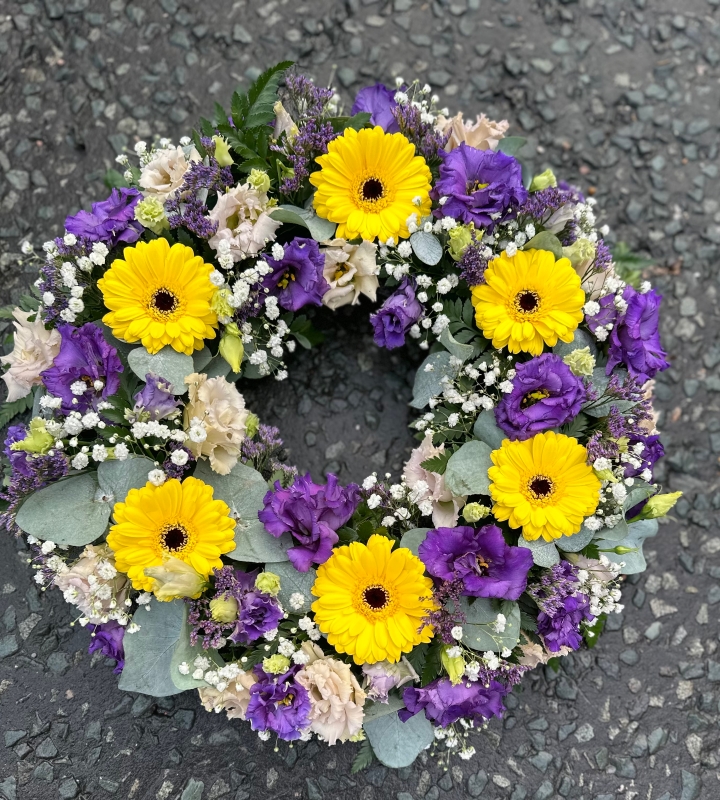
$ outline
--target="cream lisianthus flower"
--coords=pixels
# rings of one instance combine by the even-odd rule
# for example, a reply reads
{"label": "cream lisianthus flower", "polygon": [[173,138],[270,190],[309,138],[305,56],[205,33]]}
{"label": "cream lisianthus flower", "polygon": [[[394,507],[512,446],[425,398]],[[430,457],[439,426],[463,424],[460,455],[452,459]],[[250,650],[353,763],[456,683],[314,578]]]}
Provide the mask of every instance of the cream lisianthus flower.
{"label": "cream lisianthus flower", "polygon": [[459,112],[451,119],[439,114],[436,121],[436,129],[444,135],[450,134],[444,150],[449,152],[463,143],[480,150],[496,150],[500,140],[504,138],[505,134],[509,127],[508,120],[496,121],[491,120],[483,114],[479,115],[474,123],[463,120],[463,112]]}
{"label": "cream lisianthus flower", "polygon": [[412,492],[411,497],[422,508],[424,503],[432,503],[432,517],[433,525],[437,527],[453,527],[457,524],[460,510],[465,504],[466,496],[454,496],[446,486],[444,476],[438,473],[432,472],[422,467],[422,462],[444,452],[444,444],[438,447],[432,446],[432,435],[426,435],[421,444],[413,450],[409,459],[404,468],[403,475]]}
{"label": "cream lisianthus flower", "polygon": [[329,656],[325,656],[322,650],[312,642],[308,641],[302,644],[302,651],[308,656],[309,660],[302,670],[297,674],[297,682],[304,686],[308,692],[311,704],[310,717],[310,730],[316,733],[330,745],[348,740],[362,729],[364,714],[363,708],[366,696],[352,672],[349,665]]}
{"label": "cream lisianthus flower", "polygon": [[271,241],[275,240],[275,232],[281,224],[270,216],[269,211],[272,207],[266,192],[259,190],[247,182],[218,195],[217,203],[209,214],[209,219],[217,223],[216,233],[207,241],[211,248],[218,251],[223,247],[227,248],[232,260],[236,262],[257,254]]}
{"label": "cream lisianthus flower", "polygon": [[245,404],[243,396],[238,392],[234,384],[228,382],[224,377],[208,378],[203,374],[193,373],[185,378],[185,382],[188,386],[188,400],[184,413],[184,427],[189,436],[185,444],[196,458],[207,457],[213,470],[219,474],[227,475],[238,461],[241,444],[246,435],[248,421],[251,415]]}
{"label": "cream lisianthus flower", "polygon": [[157,599],[164,602],[185,598],[197,599],[207,586],[207,580],[195,570],[191,564],[172,556],[165,555],[161,565],[144,568],[144,575],[153,579],[154,584],[152,591]]}
{"label": "cream lisianthus flower", "polygon": [[[250,689],[257,679],[251,672],[246,672],[238,668],[236,676],[228,682],[226,688],[221,691],[212,686],[202,687],[198,689],[200,700],[206,711],[226,712],[228,719],[245,719],[250,699]],[[226,669],[232,665],[226,665]]]}
{"label": "cream lisianthus flower", "polygon": [[326,242],[322,250],[325,260],[323,274],[330,288],[323,296],[322,303],[333,310],[348,304],[357,304],[362,293],[375,302],[379,282],[377,276],[379,269],[375,257],[377,246],[372,242],[364,240],[358,245],[348,243],[344,238],[338,238]]}
{"label": "cream lisianthus flower", "polygon": [[[61,335],[56,329],[46,330],[38,312],[24,312],[16,307],[13,312],[15,329],[13,350],[9,355],[0,357],[0,363],[10,366],[2,377],[8,388],[7,402],[12,402],[28,395],[34,385],[41,384],[40,374],[51,367],[55,357],[59,352],[61,341]],[[35,320],[30,322],[29,317],[35,314]]]}
{"label": "cream lisianthus flower", "polygon": [[154,196],[163,201],[175,195],[182,185],[186,174],[192,163],[201,161],[200,155],[193,146],[187,155],[184,149],[180,146],[156,150],[151,161],[142,167],[139,183],[146,197]]}
{"label": "cream lisianthus flower", "polygon": [[273,137],[276,141],[283,133],[286,133],[287,142],[291,144],[293,140],[298,136],[299,130],[297,125],[284,107],[281,101],[277,100],[273,107],[275,115],[275,124],[273,133]]}
{"label": "cream lisianthus flower", "polygon": [[65,601],[79,609],[91,624],[99,624],[110,619],[125,619],[125,603],[130,585],[126,575],[118,572],[115,566],[114,553],[108,545],[104,544],[96,546],[88,545],[74,564],[70,566],[58,566],[53,582],[63,593]]}

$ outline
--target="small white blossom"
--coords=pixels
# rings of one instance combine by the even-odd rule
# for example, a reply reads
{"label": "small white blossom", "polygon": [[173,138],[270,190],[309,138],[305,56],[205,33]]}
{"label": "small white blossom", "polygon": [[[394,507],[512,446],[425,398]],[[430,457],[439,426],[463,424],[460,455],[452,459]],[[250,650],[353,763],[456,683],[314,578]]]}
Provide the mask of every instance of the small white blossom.
{"label": "small white blossom", "polygon": [[148,481],[155,486],[159,486],[163,485],[166,480],[166,476],[163,470],[159,469],[153,469],[148,474]]}
{"label": "small white blossom", "polygon": [[295,592],[290,595],[289,602],[291,609],[298,610],[304,606],[305,602],[305,596],[301,593]]}

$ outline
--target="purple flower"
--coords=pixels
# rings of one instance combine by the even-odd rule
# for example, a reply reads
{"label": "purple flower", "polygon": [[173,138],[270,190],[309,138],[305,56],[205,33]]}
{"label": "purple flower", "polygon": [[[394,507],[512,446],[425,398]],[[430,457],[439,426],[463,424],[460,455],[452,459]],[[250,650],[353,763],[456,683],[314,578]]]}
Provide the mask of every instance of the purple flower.
{"label": "purple flower", "polygon": [[532,553],[526,548],[516,547],[507,545],[500,529],[494,525],[487,525],[477,530],[471,527],[441,528],[429,531],[419,548],[419,556],[431,575],[445,581],[462,581],[464,586],[463,594],[468,596],[517,600],[526,588],[528,573],[533,564]]}
{"label": "purple flower", "polygon": [[388,297],[379,310],[369,317],[374,330],[374,340],[376,345],[390,349],[400,347],[405,344],[405,335],[413,325],[419,321],[423,313],[423,307],[416,298],[414,282],[406,277],[394,293]]}
{"label": "purple flower", "polygon": [[286,310],[296,311],[307,305],[321,305],[323,295],[330,288],[323,276],[324,258],[320,251],[318,243],[311,239],[297,238],[284,246],[284,257],[279,260],[269,257],[265,259],[274,272],[266,276],[263,283],[278,300],[279,305]]}
{"label": "purple flower", "polygon": [[81,210],[76,215],[67,217],[65,221],[65,229],[79,237],[84,237],[93,242],[102,242],[111,248],[122,242],[130,245],[139,239],[143,230],[142,226],[134,217],[135,207],[143,195],[135,189],[127,188],[115,188],[106,200],[92,204],[92,212]]}
{"label": "purple flower", "polygon": [[326,485],[314,484],[309,474],[295,478],[293,484],[285,490],[277,480],[274,487],[264,497],[264,509],[258,512],[258,517],[270,534],[279,537],[287,531],[300,543],[288,551],[289,560],[298,571],[307,572],[312,563],[321,564],[328,559],[338,539],[336,531],[350,519],[360,500],[360,491],[358,485],[350,483],[345,489],[338,483],[336,475],[328,474]]}
{"label": "purple flower", "polygon": [[[255,641],[268,631],[276,629],[283,617],[283,613],[277,601],[271,596],[258,591],[248,591],[239,600],[239,609],[238,620],[234,630],[229,637],[233,642],[245,644]],[[257,573],[252,573],[254,582],[254,578]]]}
{"label": "purple flower", "polygon": [[624,314],[619,315],[609,337],[610,344],[606,374],[610,375],[617,364],[624,364],[632,376],[642,382],[654,377],[656,373],[669,367],[665,352],[662,347],[658,328],[661,297],[653,290],[641,294],[628,284],[623,291],[623,298],[628,305]]}
{"label": "purple flower", "polygon": [[512,392],[503,395],[496,409],[496,422],[511,440],[525,440],[540,432],[563,425],[577,416],[586,398],[586,391],[583,381],[575,375],[559,356],[547,352],[524,363],[517,363]]}
{"label": "purple flower", "polygon": [[10,446],[16,442],[24,440],[27,434],[27,428],[23,425],[15,425],[8,428],[4,445],[4,453],[9,460],[12,468],[13,475],[21,475],[27,478],[31,478],[34,474],[29,454],[24,451],[16,450],[12,450]]}
{"label": "purple flower", "polygon": [[167,382],[159,376],[148,372],[145,377],[146,385],[134,395],[135,406],[133,411],[138,412],[143,410],[150,414],[150,418],[155,421],[166,418],[179,407],[180,403],[174,394],[170,391]]}
{"label": "purple flower", "polygon": [[564,598],[563,602],[552,614],[542,611],[538,614],[537,623],[538,633],[542,636],[547,647],[552,652],[557,652],[564,646],[575,650],[579,648],[582,642],[582,636],[580,632],[580,625],[583,620],[593,621],[594,617],[589,611],[590,603],[589,599],[585,594],[577,593]]}
{"label": "purple flower", "polygon": [[587,324],[594,335],[598,329],[609,325],[614,326],[618,317],[618,313],[614,304],[615,294],[609,294],[602,297],[597,300],[600,309],[598,313],[592,316],[588,316],[586,319]]}
{"label": "purple flower", "polygon": [[367,112],[371,114],[370,123],[374,126],[380,126],[387,133],[395,133],[401,131],[392,110],[398,106],[394,98],[395,92],[380,83],[374,85],[363,88],[357,94],[350,113],[354,115],[360,112]]}
{"label": "purple flower", "polygon": [[[124,370],[115,348],[108,344],[100,328],[92,323],[87,323],[78,328],[67,324],[58,326],[61,337],[61,347],[52,367],[40,374],[49,393],[62,399],[62,411],[66,414],[73,410],[82,413],[96,406],[99,401],[115,394],[119,386],[119,374]],[[83,384],[86,388],[80,392]]]}
{"label": "purple flower", "polygon": [[123,640],[125,632],[125,627],[121,625],[115,620],[111,620],[106,623],[88,626],[92,635],[92,639],[88,649],[89,654],[99,651],[106,657],[114,659],[117,663],[113,671],[116,674],[120,674],[124,666],[124,653]]}
{"label": "purple flower", "polygon": [[439,727],[447,727],[462,718],[470,720],[479,725],[494,716],[501,716],[505,708],[502,701],[509,689],[497,681],[491,680],[487,687],[481,682],[463,682],[453,685],[448,678],[439,678],[422,688],[411,687],[404,690],[403,698],[406,708],[397,712],[403,723],[419,712],[424,710],[427,719]]}
{"label": "purple flower", "polygon": [[436,217],[450,216],[466,224],[473,222],[478,227],[492,229],[500,217],[508,217],[527,197],[527,192],[523,185],[520,163],[514,158],[499,151],[479,150],[464,143],[449,152],[440,152],[441,160],[439,178],[431,194],[435,201],[447,196],[445,204],[434,211]]}
{"label": "purple flower", "polygon": [[290,741],[299,739],[301,732],[309,726],[311,704],[307,690],[294,679],[299,667],[294,667],[281,676],[271,676],[258,666],[254,671],[259,680],[250,687],[250,699],[246,713],[246,717],[250,722],[253,730],[272,731],[281,739]]}
{"label": "purple flower", "polygon": [[[629,452],[636,456],[641,462],[640,467],[634,467],[630,464],[626,464],[624,475],[625,478],[638,476],[646,469],[652,470],[657,461],[665,455],[664,448],[660,440],[660,435],[655,435],[639,436],[637,435],[631,436],[628,445]],[[638,444],[644,444],[644,449],[639,453],[635,453],[635,449]]]}

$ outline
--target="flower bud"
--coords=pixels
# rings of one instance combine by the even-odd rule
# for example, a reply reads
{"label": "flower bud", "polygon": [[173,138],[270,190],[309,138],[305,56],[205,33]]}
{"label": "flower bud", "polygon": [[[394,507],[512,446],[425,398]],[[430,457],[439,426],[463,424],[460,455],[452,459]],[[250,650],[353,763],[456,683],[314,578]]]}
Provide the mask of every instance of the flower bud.
{"label": "flower bud", "polygon": [[270,179],[266,171],[254,168],[250,172],[248,178],[248,183],[259,192],[266,193],[270,190]]}
{"label": "flower bud", "polygon": [[[473,239],[474,223],[467,225],[459,225],[449,231],[449,254],[455,261],[459,261],[463,255],[468,246],[472,243]],[[480,233],[478,239],[482,234]]]}
{"label": "flower bud", "polygon": [[448,652],[453,646],[444,646],[441,655],[441,663],[453,685],[460,683],[465,670],[465,663],[462,655],[458,656],[448,656]]}
{"label": "flower bud", "polygon": [[10,446],[10,450],[15,451],[23,451],[27,453],[38,454],[44,454],[48,452],[54,444],[54,438],[47,432],[44,421],[41,417],[37,417],[31,420],[26,436],[23,440],[14,442]]}
{"label": "flower bud", "polygon": [[552,170],[548,168],[543,172],[533,177],[530,187],[530,191],[533,192],[539,191],[546,188],[557,186],[557,180]]}
{"label": "flower bud", "polygon": [[214,135],[212,139],[215,144],[215,158],[219,166],[224,167],[230,166],[234,163],[230,153],[229,143],[222,137],[218,135]]}
{"label": "flower bud", "polygon": [[256,579],[255,584],[255,588],[259,591],[273,596],[277,596],[281,588],[281,584],[279,576],[271,572],[266,571],[259,574]]}
{"label": "flower bud", "polygon": [[249,412],[245,425],[246,431],[246,436],[249,438],[253,438],[257,432],[259,428],[260,422],[259,418],[255,413]]}
{"label": "flower bud", "polygon": [[226,333],[221,339],[219,346],[219,353],[229,365],[234,373],[240,372],[244,351],[244,347],[241,339],[237,336],[230,334]]}
{"label": "flower bud", "polygon": [[179,598],[188,598],[197,599],[207,586],[207,581],[189,564],[180,559],[170,556],[165,556],[162,565],[145,568],[144,575],[154,579],[154,585],[152,590],[158,600],[163,601],[169,601]]}
{"label": "flower bud", "polygon": [[656,495],[648,499],[640,514],[634,520],[655,519],[665,516],[675,505],[684,492],[673,492],[675,493],[662,494]]}
{"label": "flower bud", "polygon": [[473,502],[465,505],[462,512],[464,520],[471,524],[477,522],[490,514],[490,509],[476,502]]}
{"label": "flower bud", "polygon": [[234,597],[228,594],[215,598],[210,601],[210,610],[212,619],[217,622],[224,623],[230,623],[236,621],[238,614],[238,600]]}
{"label": "flower bud", "polygon": [[577,376],[592,376],[595,365],[595,359],[590,352],[589,346],[575,350],[563,357],[563,361],[571,370]]}
{"label": "flower bud", "polygon": [[263,659],[262,666],[265,672],[272,674],[281,674],[287,671],[290,665],[290,660],[288,657],[278,654]]}
{"label": "flower bud", "polygon": [[585,238],[578,238],[573,245],[562,247],[563,256],[569,259],[574,269],[579,270],[579,269],[586,270],[595,258],[596,252],[596,247],[592,242]]}

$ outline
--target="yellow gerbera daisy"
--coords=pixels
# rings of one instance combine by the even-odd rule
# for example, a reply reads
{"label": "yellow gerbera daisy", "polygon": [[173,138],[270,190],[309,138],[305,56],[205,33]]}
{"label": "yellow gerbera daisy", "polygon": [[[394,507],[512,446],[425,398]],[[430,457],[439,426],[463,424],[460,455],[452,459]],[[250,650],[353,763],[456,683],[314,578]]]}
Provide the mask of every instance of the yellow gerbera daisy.
{"label": "yellow gerbera daisy", "polygon": [[204,346],[204,339],[214,339],[218,315],[210,308],[215,288],[209,278],[214,267],[195,254],[191,248],[179,243],[170,246],[166,239],[158,238],[148,243],[142,242],[123,250],[124,260],[117,258],[98,284],[109,312],[103,318],[115,337],[128,342],[140,341],[150,353],[155,353],[168,344],[175,350],[189,355]]}
{"label": "yellow gerbera daisy", "polygon": [[524,441],[503,441],[501,448],[491,452],[493,465],[488,472],[491,482],[490,491],[494,504],[492,511],[497,520],[508,521],[511,528],[522,528],[522,535],[527,540],[536,540],[541,537],[548,542],[579,532],[585,517],[594,513],[599,503],[600,482],[587,462],[587,450],[574,438],[548,431]]}
{"label": "yellow gerbera daisy", "polygon": [[336,549],[328,560],[318,568],[316,580],[311,590],[318,599],[312,605],[316,623],[338,652],[352,655],[356,664],[373,663],[384,660],[396,662],[416,645],[432,640],[433,629],[422,621],[433,607],[431,579],[424,575],[424,565],[409,549],[400,548],[391,553],[394,543],[390,538],[375,534],[365,544],[354,542]]}
{"label": "yellow gerbera daisy", "polygon": [[531,250],[519,251],[512,257],[502,254],[491,261],[484,274],[486,284],[472,287],[472,302],[475,308],[476,324],[497,349],[507,346],[511,353],[526,352],[536,355],[542,354],[544,344],[554,347],[559,339],[565,342],[572,341],[574,331],[583,318],[582,308],[585,300],[580,278],[567,258],[556,259],[551,251]]}
{"label": "yellow gerbera daisy", "polygon": [[[383,242],[391,237],[396,241],[409,236],[406,221],[414,213],[421,217],[429,214],[431,209],[430,192],[431,173],[423,157],[415,154],[415,148],[402,133],[387,134],[377,125],[372,129],[355,130],[350,128],[329,143],[328,153],[317,158],[322,169],[312,174],[309,180],[317,189],[314,198],[314,206],[318,215],[338,224],[336,236],[348,239],[361,238],[371,241],[377,237]],[[412,199],[420,197],[420,205],[415,205]]]}
{"label": "yellow gerbera daisy", "polygon": [[115,522],[107,537],[107,543],[115,553],[116,569],[127,574],[136,590],[154,591],[156,581],[145,573],[145,569],[160,566],[170,556],[190,564],[200,576],[207,578],[213,569],[223,567],[220,555],[233,551],[235,522],[226,503],[213,497],[213,487],[193,477],[188,477],[182,482],[172,479],[158,487],[149,483],[143,488],[130,490],[124,502],[116,503],[113,510]]}

